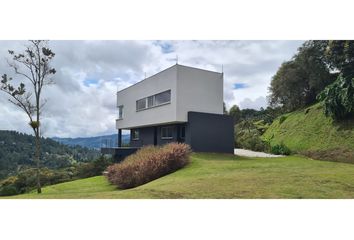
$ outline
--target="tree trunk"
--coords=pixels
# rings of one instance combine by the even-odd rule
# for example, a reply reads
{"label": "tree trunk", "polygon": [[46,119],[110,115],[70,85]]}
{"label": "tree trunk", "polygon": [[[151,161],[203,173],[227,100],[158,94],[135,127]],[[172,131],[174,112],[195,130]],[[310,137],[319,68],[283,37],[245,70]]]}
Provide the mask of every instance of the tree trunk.
{"label": "tree trunk", "polygon": [[35,139],[36,149],[35,153],[36,163],[36,171],[37,189],[37,193],[40,194],[41,192],[40,174],[40,150],[41,146],[40,143],[39,126],[35,132]]}

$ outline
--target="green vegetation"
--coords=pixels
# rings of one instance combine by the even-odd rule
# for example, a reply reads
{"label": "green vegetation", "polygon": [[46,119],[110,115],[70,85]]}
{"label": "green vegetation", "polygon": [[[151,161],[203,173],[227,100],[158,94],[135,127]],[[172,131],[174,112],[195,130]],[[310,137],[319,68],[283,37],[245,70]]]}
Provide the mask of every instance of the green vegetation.
{"label": "green vegetation", "polygon": [[[34,154],[33,148],[35,144],[35,137],[33,136],[13,131],[4,131],[0,130],[0,180],[9,176],[15,175],[24,170],[35,167]],[[41,148],[41,160],[40,164],[42,167],[46,167],[50,169],[56,169],[69,167],[76,163],[93,161],[95,159],[99,156],[99,151],[93,150],[77,146],[75,147],[71,147],[60,144],[48,138],[41,138],[42,147]]]}
{"label": "green vegetation", "polygon": [[344,119],[346,118],[350,118],[354,116],[354,78],[345,78],[341,73],[335,82],[328,86],[318,97],[319,101],[323,101],[324,111],[326,115],[338,120]]}
{"label": "green vegetation", "polygon": [[354,165],[342,163],[319,161],[297,156],[293,156],[281,158],[243,158],[231,155],[198,153],[193,153],[191,159],[191,163],[184,168],[178,171],[133,189],[125,190],[118,190],[102,176],[73,181],[43,188],[43,194],[34,193],[19,195],[11,198],[140,198],[354,198]]}
{"label": "green vegetation", "polygon": [[[57,169],[40,168],[40,175],[41,185],[45,186],[79,179],[84,178],[102,175],[102,173],[108,166],[112,164],[112,159],[102,156],[92,162],[84,163],[73,164],[69,167]],[[28,192],[37,187],[36,176],[36,169],[32,168],[28,168],[19,172],[17,175],[8,177],[0,182],[0,196],[7,196],[19,194]]]}
{"label": "green vegetation", "polygon": [[271,139],[271,145],[284,143],[291,151],[301,153],[317,159],[336,161],[349,162],[354,163],[354,121],[350,119],[339,121],[335,121],[328,117],[327,118],[323,112],[323,108],[321,104],[316,104],[310,107],[290,113],[286,114],[283,122],[280,121],[281,117],[275,120],[268,129],[263,136],[263,138]]}

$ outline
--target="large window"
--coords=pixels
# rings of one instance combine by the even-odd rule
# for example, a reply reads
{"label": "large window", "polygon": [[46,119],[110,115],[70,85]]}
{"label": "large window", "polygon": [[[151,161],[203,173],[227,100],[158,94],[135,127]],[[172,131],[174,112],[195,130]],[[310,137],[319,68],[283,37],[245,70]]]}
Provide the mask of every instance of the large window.
{"label": "large window", "polygon": [[161,139],[172,139],[173,137],[173,127],[161,127]]}
{"label": "large window", "polygon": [[118,107],[118,119],[123,119],[123,105],[119,106]]}
{"label": "large window", "polygon": [[171,90],[167,90],[167,91],[162,92],[155,95],[150,96],[136,101],[136,111],[138,111],[154,107],[165,104],[170,103],[171,99]]}
{"label": "large window", "polygon": [[139,140],[139,130],[137,129],[132,129],[131,132],[131,139],[134,140]]}
{"label": "large window", "polygon": [[156,105],[164,104],[165,103],[170,102],[171,98],[171,91],[169,90],[170,91],[166,91],[155,95],[155,101]]}

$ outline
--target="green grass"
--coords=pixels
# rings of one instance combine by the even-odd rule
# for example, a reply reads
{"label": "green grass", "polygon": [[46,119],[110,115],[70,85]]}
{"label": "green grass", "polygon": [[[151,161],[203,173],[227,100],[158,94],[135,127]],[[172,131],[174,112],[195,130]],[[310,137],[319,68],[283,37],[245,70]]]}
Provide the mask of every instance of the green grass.
{"label": "green grass", "polygon": [[231,155],[194,153],[191,158],[191,163],[183,169],[139,187],[127,190],[119,190],[109,184],[103,176],[84,179],[50,186],[43,188],[43,194],[32,193],[15,196],[10,198],[52,198],[56,199],[67,198],[73,199],[86,198],[199,198],[316,198],[354,198],[354,165],[342,163],[318,161],[298,156],[292,156],[281,158],[243,158]]}
{"label": "green grass", "polygon": [[281,124],[280,117],[275,120],[268,129],[263,136],[269,138],[274,135],[274,139],[270,142],[273,144],[278,144],[282,142],[292,150],[296,152],[315,151],[331,151],[336,148],[338,153],[348,151],[346,157],[354,158],[354,119],[339,122],[335,122],[330,118],[324,115],[322,106],[319,103],[310,107],[284,115],[286,118]]}

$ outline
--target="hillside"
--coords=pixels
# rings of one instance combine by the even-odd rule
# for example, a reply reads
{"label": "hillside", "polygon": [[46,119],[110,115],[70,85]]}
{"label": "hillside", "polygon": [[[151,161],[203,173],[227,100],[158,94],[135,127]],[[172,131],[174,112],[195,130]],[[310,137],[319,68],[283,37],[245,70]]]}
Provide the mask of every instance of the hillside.
{"label": "hillside", "polygon": [[293,156],[278,158],[242,158],[234,155],[218,154],[194,153],[191,158],[191,163],[186,167],[173,173],[138,187],[126,190],[118,190],[102,176],[83,179],[49,186],[43,188],[43,193],[39,195],[35,192],[15,196],[7,198],[51,198],[57,199],[64,198],[68,199],[91,198],[205,198],[283,198],[354,198],[354,165],[341,163],[318,161],[298,156]]}
{"label": "hillside", "polygon": [[347,120],[339,122],[335,122],[330,118],[324,115],[322,106],[318,104],[313,105],[313,106],[284,115],[276,119],[264,134],[263,137],[268,139],[274,136],[271,141],[271,145],[283,142],[287,146],[294,152],[301,153],[316,159],[346,162],[354,163],[354,119]]}
{"label": "hillside", "polygon": [[[34,153],[35,139],[33,136],[13,131],[6,131],[0,130],[0,179],[5,178],[6,176],[15,174],[22,169],[34,166]],[[90,161],[98,157],[99,153],[100,152],[77,146],[75,147],[70,147],[59,143],[49,138],[41,138],[42,148],[42,166],[54,169],[59,168],[67,167],[76,162],[85,162]]]}
{"label": "hillside", "polygon": [[[92,149],[99,149],[102,147],[112,147],[117,146],[117,138],[118,138],[117,134],[113,134],[111,135],[100,136],[94,137],[89,137],[83,138],[85,137],[75,138],[61,138],[57,137],[51,138],[54,140],[60,143],[70,146],[77,146],[86,147]],[[129,142],[129,135],[122,135],[122,143],[125,144]]]}

